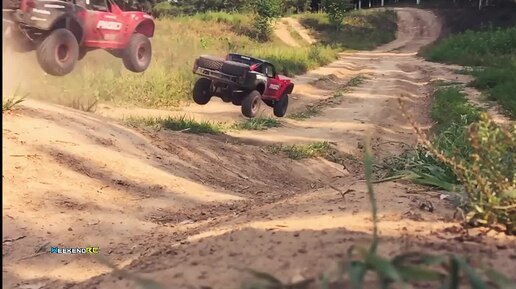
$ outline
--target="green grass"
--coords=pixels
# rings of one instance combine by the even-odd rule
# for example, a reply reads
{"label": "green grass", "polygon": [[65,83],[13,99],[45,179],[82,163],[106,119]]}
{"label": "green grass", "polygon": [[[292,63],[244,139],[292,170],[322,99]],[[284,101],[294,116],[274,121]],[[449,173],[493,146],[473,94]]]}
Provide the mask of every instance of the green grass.
{"label": "green grass", "polygon": [[2,104],[2,112],[12,110],[15,106],[24,101],[26,99],[23,97],[19,98],[15,97],[10,97],[3,101]]}
{"label": "green grass", "polygon": [[299,160],[309,158],[321,157],[325,158],[331,153],[332,149],[330,143],[326,142],[314,142],[314,143],[303,145],[272,145],[267,147],[267,152],[274,154],[284,153],[290,158],[294,160]]}
{"label": "green grass", "polygon": [[488,118],[486,114],[474,106],[468,103],[466,98],[458,86],[440,87],[434,91],[431,115],[436,122],[431,141],[427,140],[410,116],[409,118],[422,140],[422,146],[399,157],[394,157],[387,160],[384,167],[391,168],[379,182],[400,179],[410,180],[416,183],[440,188],[448,192],[450,199],[466,213],[464,217],[467,224],[473,226],[504,226],[508,234],[516,234],[516,215],[514,211],[516,207],[516,176],[514,172],[516,167],[516,123],[509,124],[508,127],[501,127]]}
{"label": "green grass", "polygon": [[270,117],[258,117],[260,118],[256,118],[248,119],[244,121],[237,123],[232,126],[233,129],[240,130],[265,130],[269,128],[277,127],[281,127],[281,123],[278,119]]}
{"label": "green grass", "polygon": [[468,103],[466,96],[459,86],[450,86],[437,88],[433,94],[433,100],[431,110],[431,116],[437,123],[436,129],[449,128],[453,123],[470,124],[479,119],[480,113],[478,108]]}
{"label": "green grass", "polygon": [[516,99],[515,95],[516,87],[516,55],[512,61],[507,62],[499,66],[493,67],[486,67],[485,69],[472,72],[472,74],[477,78],[470,84],[473,86],[482,90],[488,97],[488,99],[496,101],[499,103],[503,110],[507,112],[507,115],[514,119],[516,118]]}
{"label": "green grass", "polygon": [[203,134],[219,134],[225,132],[227,129],[227,125],[223,123],[212,122],[208,121],[198,121],[191,117],[187,117],[183,115],[178,117],[168,117],[164,118],[154,117],[130,117],[124,120],[127,125],[134,126],[144,126],[155,127],[168,130],[178,131],[190,133]]}
{"label": "green grass", "polygon": [[454,35],[426,48],[422,53],[428,60],[449,63],[471,66],[476,68],[464,72],[477,77],[471,84],[471,85],[482,90],[487,95],[489,99],[497,101],[513,120],[516,116],[516,99],[513,92],[516,91],[516,65],[516,27],[512,28],[492,30],[476,31],[470,31],[460,34]]}
{"label": "green grass", "polygon": [[336,48],[343,49],[351,49],[360,50],[371,49],[377,46],[394,40],[397,27],[397,16],[395,12],[391,10],[382,11],[374,10],[349,11],[343,22],[343,26],[340,31],[336,31],[334,27],[329,23],[327,15],[323,13],[305,14],[296,15],[302,24],[318,33],[322,44],[329,45]]}
{"label": "green grass", "polygon": [[275,118],[269,117],[259,117],[234,123],[229,123],[209,121],[204,120],[200,121],[192,117],[187,117],[185,114],[180,116],[160,117],[129,117],[123,120],[126,125],[138,127],[140,126],[147,127],[153,127],[161,129],[185,132],[199,134],[219,134],[231,131],[246,130],[265,130],[269,128],[277,127],[281,127],[281,122]]}
{"label": "green grass", "polygon": [[23,102],[29,94],[29,93],[20,96],[20,86],[18,86],[15,90],[13,94],[10,96],[5,98],[5,100],[3,97],[2,106],[2,111],[8,111],[12,110],[15,106]]}

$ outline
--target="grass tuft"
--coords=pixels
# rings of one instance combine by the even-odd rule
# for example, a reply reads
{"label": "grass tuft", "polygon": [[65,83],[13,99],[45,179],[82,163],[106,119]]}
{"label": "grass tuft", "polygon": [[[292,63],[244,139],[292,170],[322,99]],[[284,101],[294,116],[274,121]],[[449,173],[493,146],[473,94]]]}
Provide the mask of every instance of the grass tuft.
{"label": "grass tuft", "polygon": [[269,128],[277,127],[281,127],[281,122],[275,118],[269,117],[260,117],[258,118],[248,119],[233,125],[232,128],[238,130],[265,130]]}
{"label": "grass tuft", "polygon": [[310,144],[304,145],[271,145],[266,148],[269,153],[274,154],[284,153],[290,158],[294,160],[299,160],[309,158],[321,157],[326,158],[331,153],[332,149],[330,143],[326,142],[315,142]]}
{"label": "grass tuft", "polygon": [[227,127],[224,123],[220,123],[207,121],[197,121],[192,117],[188,117],[184,115],[177,117],[168,117],[164,118],[154,117],[130,117],[125,119],[125,123],[131,126],[147,126],[156,127],[162,129],[184,132],[190,133],[203,134],[219,134],[224,132],[227,128]]}
{"label": "grass tuft", "polygon": [[23,94],[25,95],[20,96],[20,86],[17,86],[16,90],[14,92],[11,96],[6,98],[5,101],[3,98],[2,106],[2,110],[3,112],[12,110],[15,106],[23,102],[29,94],[29,93]]}
{"label": "grass tuft", "polygon": [[467,31],[463,33],[451,36],[425,49],[422,53],[428,60],[470,66],[474,68],[466,69],[462,73],[471,74],[477,78],[470,85],[481,90],[487,95],[489,99],[497,101],[507,113],[512,118],[516,117],[516,99],[513,92],[516,91],[516,65],[516,27],[504,29],[486,29],[482,31]]}

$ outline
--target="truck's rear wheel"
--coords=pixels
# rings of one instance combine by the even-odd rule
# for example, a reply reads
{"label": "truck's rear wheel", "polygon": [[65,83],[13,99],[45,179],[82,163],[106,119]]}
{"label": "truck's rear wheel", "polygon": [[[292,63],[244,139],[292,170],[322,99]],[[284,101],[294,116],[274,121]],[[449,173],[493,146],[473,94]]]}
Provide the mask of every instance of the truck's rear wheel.
{"label": "truck's rear wheel", "polygon": [[152,47],[149,38],[144,35],[140,33],[133,34],[126,47],[123,54],[123,62],[125,67],[129,70],[133,72],[138,73],[142,72],[146,70],[150,64],[152,56]]}
{"label": "truck's rear wheel", "polygon": [[210,80],[206,78],[201,78],[196,81],[196,82],[194,86],[193,93],[193,99],[196,104],[203,105],[207,104],[210,100],[212,96],[211,93],[211,80]]}
{"label": "truck's rear wheel", "polygon": [[288,94],[283,94],[279,101],[275,102],[273,110],[275,116],[279,117],[283,117],[286,113],[288,106]]}
{"label": "truck's rear wheel", "polygon": [[221,69],[225,59],[218,57],[211,56],[207,55],[200,55],[197,61],[197,65],[200,67],[219,71]]}
{"label": "truck's rear wheel", "polygon": [[71,31],[61,28],[53,31],[41,42],[37,49],[37,59],[42,69],[48,74],[56,76],[62,76],[71,72],[74,68],[77,62],[79,53],[79,46],[77,40]]}
{"label": "truck's rear wheel", "polygon": [[241,107],[241,111],[243,115],[250,118],[254,118],[259,110],[261,106],[261,93],[255,90],[253,91],[252,91],[242,99]]}

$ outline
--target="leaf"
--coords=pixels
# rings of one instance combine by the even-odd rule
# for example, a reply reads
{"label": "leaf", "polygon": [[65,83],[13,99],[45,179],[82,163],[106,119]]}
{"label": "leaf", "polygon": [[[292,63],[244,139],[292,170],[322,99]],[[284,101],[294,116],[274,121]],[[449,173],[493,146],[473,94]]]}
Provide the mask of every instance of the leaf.
{"label": "leaf", "polygon": [[383,277],[383,279],[390,279],[393,281],[401,281],[401,277],[395,266],[388,260],[384,258],[374,254],[370,254],[365,263]]}
{"label": "leaf", "polygon": [[430,281],[441,280],[445,276],[441,272],[420,266],[398,266],[398,271],[404,281]]}
{"label": "leaf", "polygon": [[447,282],[443,283],[442,289],[458,289],[459,287],[460,276],[459,275],[459,265],[457,261],[451,257],[449,265]]}
{"label": "leaf", "polygon": [[367,269],[365,263],[358,261],[353,261],[348,264],[347,268],[347,272],[349,276],[352,286],[353,289],[362,289],[363,287],[363,283],[364,279]]}
{"label": "leaf", "polygon": [[323,275],[320,281],[321,285],[321,289],[330,289],[330,283],[329,278],[325,275]]}
{"label": "leaf", "polygon": [[473,289],[486,289],[488,288],[486,284],[474,269],[468,265],[464,259],[456,256],[452,257],[455,259],[460,267],[464,272],[470,283]]}

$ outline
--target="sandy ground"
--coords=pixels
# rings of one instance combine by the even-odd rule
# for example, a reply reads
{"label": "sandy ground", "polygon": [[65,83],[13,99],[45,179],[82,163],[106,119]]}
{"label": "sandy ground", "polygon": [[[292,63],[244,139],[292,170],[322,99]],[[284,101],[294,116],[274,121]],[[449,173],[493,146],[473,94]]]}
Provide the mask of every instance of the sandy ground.
{"label": "sandy ground", "polygon": [[[7,288],[134,288],[132,281],[111,274],[109,269],[88,256],[34,254],[35,249],[44,245],[68,247],[99,246],[102,253],[119,267],[161,282],[165,288],[236,288],[246,277],[237,268],[249,267],[273,273],[285,282],[316,276],[344,257],[347,249],[354,244],[365,245],[371,238],[370,209],[360,168],[353,165],[343,167],[321,159],[294,161],[281,156],[267,154],[260,143],[297,143],[325,140],[331,141],[340,151],[361,157],[363,136],[373,132],[375,153],[380,157],[400,152],[404,148],[400,143],[414,144],[416,140],[407,123],[400,115],[396,98],[403,94],[413,113],[423,125],[428,125],[429,82],[436,79],[457,80],[452,67],[427,63],[416,57],[416,50],[438,38],[440,27],[433,13],[415,9],[399,9],[399,31],[395,41],[370,52],[342,53],[336,62],[294,79],[296,87],[289,113],[300,111],[331,96],[352,77],[366,74],[368,81],[344,94],[342,101],[330,103],[320,115],[304,121],[283,119],[284,127],[258,132],[246,132],[215,136],[201,136],[182,133],[130,129],[118,124],[116,119],[129,115],[169,115],[186,113],[200,119],[235,121],[241,119],[239,107],[214,101],[205,106],[190,106],[175,112],[103,107],[95,115],[31,100],[23,103],[14,110],[3,114],[3,198],[3,285]],[[389,255],[405,250],[460,253],[511,274],[516,266],[516,238],[493,232],[478,235],[476,231],[464,232],[453,217],[454,209],[435,192],[400,183],[383,183],[375,186],[380,212],[381,253]],[[422,207],[429,202],[435,207],[432,213]]]}
{"label": "sandy ground", "polygon": [[286,17],[276,22],[274,30],[275,35],[284,42],[288,45],[294,47],[301,47],[301,45],[292,35],[289,30],[289,28],[297,32],[306,43],[311,44],[315,43],[316,41],[309,30],[300,24],[299,20],[291,17]]}

